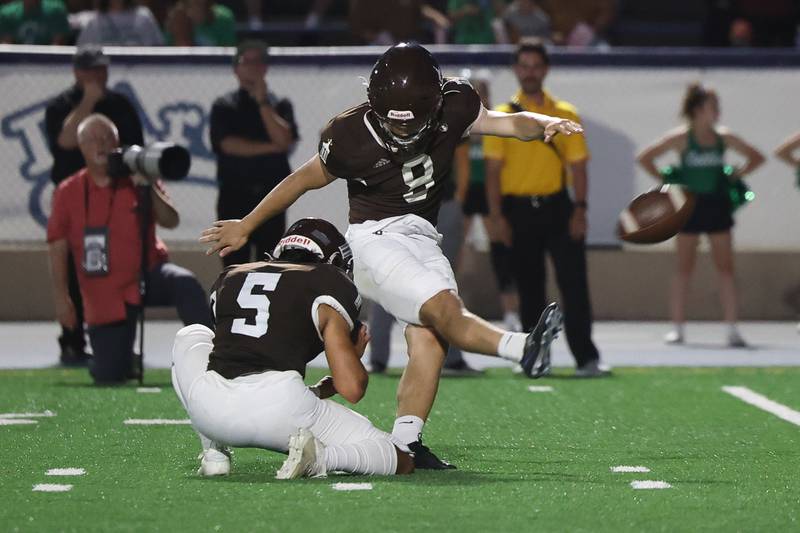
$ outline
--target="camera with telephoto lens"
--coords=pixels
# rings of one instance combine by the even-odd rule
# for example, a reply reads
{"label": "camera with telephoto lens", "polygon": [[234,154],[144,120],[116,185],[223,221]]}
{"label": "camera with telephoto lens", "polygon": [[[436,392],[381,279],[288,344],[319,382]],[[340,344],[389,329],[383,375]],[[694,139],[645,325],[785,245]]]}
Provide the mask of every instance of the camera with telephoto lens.
{"label": "camera with telephoto lens", "polygon": [[173,180],[180,180],[188,175],[191,159],[189,151],[182,146],[169,142],[157,142],[143,147],[136,145],[124,146],[113,151],[108,157],[107,171],[109,176],[116,179],[130,176],[135,173],[144,176],[151,182],[157,179]]}

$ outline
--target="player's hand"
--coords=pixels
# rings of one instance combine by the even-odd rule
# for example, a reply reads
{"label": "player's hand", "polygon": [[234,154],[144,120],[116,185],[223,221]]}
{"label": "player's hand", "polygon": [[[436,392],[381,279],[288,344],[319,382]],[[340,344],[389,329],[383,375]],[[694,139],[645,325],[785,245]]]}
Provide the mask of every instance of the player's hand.
{"label": "player's hand", "polygon": [[242,247],[247,241],[249,234],[241,219],[231,219],[233,220],[216,221],[212,227],[203,231],[199,240],[199,242],[208,243],[212,244],[206,251],[206,255],[210,255],[219,252],[220,257],[224,257]]}
{"label": "player's hand", "polygon": [[368,344],[371,339],[366,325],[362,324],[359,330],[357,339],[355,343],[355,347],[357,354],[359,358],[363,357],[364,352]]}
{"label": "player's hand", "polygon": [[586,213],[585,209],[579,208],[574,209],[569,221],[569,229],[570,237],[575,241],[580,241],[585,239],[588,227]]}
{"label": "player's hand", "polygon": [[571,120],[556,118],[546,125],[544,131],[544,142],[550,142],[553,137],[558,133],[569,136],[573,134],[580,134],[584,131],[581,125]]}
{"label": "player's hand", "polygon": [[495,215],[489,217],[488,221],[489,223],[487,228],[491,242],[499,242],[508,246],[512,246],[512,231],[507,218],[501,215]]}
{"label": "player's hand", "polygon": [[77,316],[74,305],[71,299],[68,295],[56,299],[55,305],[56,307],[56,314],[58,322],[64,327],[71,330],[77,328]]}
{"label": "player's hand", "polygon": [[334,383],[333,377],[328,375],[319,380],[316,384],[308,388],[316,395],[321,399],[325,399],[334,396],[337,392],[335,388]]}

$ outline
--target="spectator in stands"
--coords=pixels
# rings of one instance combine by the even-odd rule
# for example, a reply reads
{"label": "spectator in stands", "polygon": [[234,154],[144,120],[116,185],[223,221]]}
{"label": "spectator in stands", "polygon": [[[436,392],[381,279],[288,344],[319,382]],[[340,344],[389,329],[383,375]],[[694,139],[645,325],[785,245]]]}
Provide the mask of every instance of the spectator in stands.
{"label": "spectator in stands", "polygon": [[[732,215],[733,208],[728,190],[728,182],[750,173],[763,164],[764,158],[758,150],[735,134],[717,125],[720,113],[717,92],[696,83],[688,86],[683,102],[681,112],[687,125],[669,131],[664,137],[645,148],[636,159],[646,172],[659,180],[664,179],[655,164],[656,159],[671,152],[679,155],[681,163],[676,171],[680,179],[671,179],[682,184],[696,195],[697,202],[692,215],[677,237],[678,270],[672,283],[670,305],[674,329],[666,335],[665,342],[672,344],[684,343],[685,308],[696,257],[696,250],[701,234],[707,234],[720,283],[720,301],[728,328],[728,345],[732,347],[746,347],[745,343],[737,328],[738,309],[734,265],[732,231],[734,223]],[[724,155],[728,146],[745,158],[745,164],[729,177],[724,172]]]}
{"label": "spectator in stands", "polygon": [[616,0],[547,0],[544,6],[551,17],[554,43],[577,47],[594,46],[605,44],[606,33],[616,16],[617,4]]}
{"label": "spectator in stands", "polygon": [[211,314],[202,288],[191,272],[168,262],[166,246],[156,237],[154,223],[171,229],[178,225],[179,217],[160,182],[137,175],[127,178],[111,178],[107,172],[108,154],[120,145],[117,129],[107,117],[93,113],[82,120],[77,127],[78,143],[86,161],[86,167],[62,182],[56,190],[47,235],[57,318],[64,328],[76,327],[77,315],[69,294],[67,272],[70,253],[79,272],[79,284],[84,300],[90,340],[94,354],[90,364],[90,372],[96,384],[118,384],[135,377],[133,348],[138,310],[142,304],[139,290],[142,247],[138,206],[142,203],[140,194],[150,195],[152,210],[147,236],[148,267],[146,305],[175,305],[184,324],[201,323],[211,328]]}
{"label": "spectator in stands", "polygon": [[492,27],[492,21],[494,17],[492,6],[489,0],[448,0],[448,7],[447,14],[452,24],[452,41],[457,44],[491,44],[496,41]]}
{"label": "spectator in stands", "polygon": [[[456,186],[455,197],[462,209],[463,217],[463,235],[469,235],[476,215],[480,216],[479,223],[489,227],[485,179],[486,171],[486,162],[483,149],[483,141],[480,136],[472,135],[455,150],[454,167]],[[495,238],[489,248],[492,264],[498,286],[503,314],[504,328],[510,331],[523,331],[518,311],[519,307],[519,299],[511,267],[511,254],[510,243]],[[484,107],[490,109],[489,88],[490,72],[476,72],[468,69],[462,72],[461,76],[469,80],[480,96]]]}
{"label": "spectator in stands", "polygon": [[[123,95],[107,88],[109,58],[97,47],[81,47],[73,58],[75,84],[49,102],[45,111],[45,127],[49,148],[53,158],[51,180],[56,185],[85,166],[84,158],[78,146],[77,133],[78,124],[91,113],[99,113],[106,116],[115,124],[123,144],[143,144],[142,126],[137,113],[130,101]],[[88,358],[85,353],[85,342],[83,324],[83,307],[73,260],[68,260],[68,278],[70,294],[77,316],[74,327],[64,327],[59,338],[61,363],[68,366],[87,364]]]}
{"label": "spectator in stands", "polygon": [[153,15],[147,7],[136,5],[133,0],[99,0],[97,8],[88,19],[77,40],[78,46],[87,44],[102,45],[127,46],[160,46],[164,44],[164,37]]}
{"label": "spectator in stands", "polygon": [[61,0],[14,0],[0,7],[0,41],[4,44],[18,44],[53,45],[65,44],[70,32],[66,8]]}
{"label": "spectator in stands", "polygon": [[[484,136],[487,191],[493,240],[510,243],[515,280],[519,290],[521,316],[523,328],[530,332],[546,303],[546,279],[545,256],[549,255],[554,265],[565,316],[565,330],[568,344],[577,364],[575,376],[591,378],[609,375],[611,369],[601,362],[599,353],[592,339],[592,313],[588,281],[586,255],[588,172],[589,153],[585,136],[581,135],[557,136],[548,143],[541,141],[525,142],[510,138]],[[575,108],[570,103],[556,98],[544,89],[543,84],[549,72],[549,55],[541,41],[522,41],[514,54],[514,71],[521,88],[508,102],[495,108],[506,113],[528,111],[580,121]],[[567,176],[571,176],[572,195],[568,189]]]}
{"label": "spectator in stands", "polygon": [[517,43],[524,38],[538,38],[544,40],[549,41],[551,37],[551,23],[549,15],[536,0],[514,0],[505,10],[502,17],[510,42]]}
{"label": "spectator in stands", "polygon": [[[242,218],[254,208],[264,196],[291,172],[288,156],[299,136],[291,102],[285,98],[280,98],[268,90],[266,79],[269,58],[267,45],[260,41],[246,41],[239,46],[234,57],[234,72],[240,88],[217,99],[213,104],[210,117],[210,132],[212,148],[217,156],[217,176],[219,187],[217,210],[219,220]],[[266,251],[271,253],[285,230],[285,214],[272,218],[252,233],[248,244],[222,258],[225,265],[245,263],[252,260],[251,251],[255,251],[255,260],[260,260]]]}
{"label": "spectator in stands", "polygon": [[390,45],[405,41],[413,40],[425,42],[422,24],[425,19],[434,25],[434,40],[438,43],[446,43],[446,33],[450,26],[450,22],[444,14],[420,0],[387,0],[379,2],[372,0],[350,0],[350,7],[349,14],[351,29],[359,44]]}
{"label": "spectator in stands", "polygon": [[165,27],[167,44],[179,46],[236,46],[235,18],[232,11],[226,6],[207,0],[180,0],[169,13]]}
{"label": "spectator in stands", "polygon": [[753,31],[752,44],[757,47],[793,47],[796,43],[796,30],[798,22],[799,4],[794,0],[737,0],[737,7],[738,15],[750,23]]}

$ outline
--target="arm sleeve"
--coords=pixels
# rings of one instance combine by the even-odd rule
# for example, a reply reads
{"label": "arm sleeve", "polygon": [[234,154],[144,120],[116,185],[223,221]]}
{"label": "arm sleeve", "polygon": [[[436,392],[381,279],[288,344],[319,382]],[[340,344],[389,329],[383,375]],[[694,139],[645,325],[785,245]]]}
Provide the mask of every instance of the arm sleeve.
{"label": "arm sleeve", "polygon": [[69,111],[66,106],[62,104],[61,98],[57,98],[48,105],[45,112],[45,127],[48,146],[50,151],[54,158],[62,151],[57,141],[63,127],[63,123]]}
{"label": "arm sleeve", "polygon": [[330,174],[338,178],[346,179],[350,174],[342,153],[340,141],[342,141],[342,136],[337,137],[338,128],[334,118],[322,131],[318,147],[318,154],[324,166]]}
{"label": "arm sleeve", "polygon": [[55,191],[52,204],[52,209],[47,226],[47,241],[48,243],[68,238],[69,230],[69,215],[67,207],[65,204],[66,200],[63,186],[59,186]]}
{"label": "arm sleeve", "polygon": [[138,113],[132,103],[126,97],[121,97],[121,106],[124,110],[123,119],[121,116],[121,123],[117,125],[119,129],[120,141],[121,145],[144,145],[144,140],[142,126]]}
{"label": "arm sleeve", "polygon": [[345,320],[352,331],[360,327],[359,317],[361,306],[361,298],[354,284],[334,266],[323,267],[325,274],[318,277],[317,296],[314,301],[314,305],[325,304],[335,309]]}
{"label": "arm sleeve", "polygon": [[466,136],[474,123],[478,119],[482,104],[479,95],[468,81],[462,78],[453,78],[447,80],[443,87],[443,91],[445,102],[446,115],[445,120],[449,123],[461,133]]}
{"label": "arm sleeve", "polygon": [[284,98],[279,101],[276,106],[275,109],[278,115],[285,120],[290,126],[292,134],[292,139],[296,142],[299,138],[299,130],[295,118],[292,104],[288,99]]}
{"label": "arm sleeve", "polygon": [[218,99],[213,104],[210,116],[210,139],[213,152],[217,154],[222,154],[221,143],[224,138],[233,134],[233,130],[232,111],[225,101]]}

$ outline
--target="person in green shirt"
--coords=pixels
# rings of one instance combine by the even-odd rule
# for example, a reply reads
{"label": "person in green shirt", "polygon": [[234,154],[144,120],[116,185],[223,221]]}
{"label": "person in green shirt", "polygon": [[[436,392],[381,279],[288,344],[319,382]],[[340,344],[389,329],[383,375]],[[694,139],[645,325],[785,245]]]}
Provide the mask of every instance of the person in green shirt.
{"label": "person in green shirt", "polygon": [[179,46],[236,46],[235,19],[233,13],[228,7],[206,0],[181,0],[171,11],[165,24],[166,29],[165,40],[167,44]]}
{"label": "person in green shirt", "polygon": [[[678,168],[682,185],[695,194],[697,201],[693,214],[677,237],[678,269],[673,282],[671,292],[670,312],[675,328],[664,337],[668,344],[680,344],[684,342],[685,309],[700,235],[707,233],[720,284],[720,299],[725,320],[728,325],[728,346],[735,347],[746,347],[736,325],[738,312],[731,230],[733,226],[730,197],[727,192],[725,179],[738,179],[750,173],[763,164],[765,158],[757,149],[732,132],[717,125],[720,116],[719,99],[715,91],[698,83],[689,85],[683,102],[682,114],[688,123],[669,132],[661,139],[645,148],[638,156],[637,161],[647,173],[661,180],[662,175],[655,163],[656,159],[670,152],[678,153],[681,163]],[[724,153],[729,147],[745,158],[745,163],[729,177],[724,173]]]}
{"label": "person in green shirt", "polygon": [[61,0],[15,0],[5,5],[0,8],[0,41],[4,44],[28,44],[41,45],[64,44],[70,31],[66,8]]}
{"label": "person in green shirt", "polygon": [[491,44],[495,42],[494,33],[492,29],[493,10],[490,0],[448,0],[448,16],[453,23],[453,42],[457,44]]}

